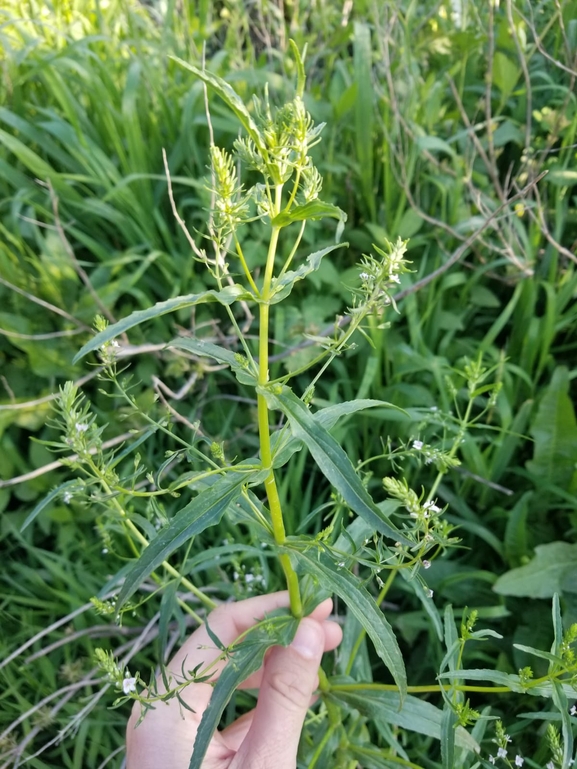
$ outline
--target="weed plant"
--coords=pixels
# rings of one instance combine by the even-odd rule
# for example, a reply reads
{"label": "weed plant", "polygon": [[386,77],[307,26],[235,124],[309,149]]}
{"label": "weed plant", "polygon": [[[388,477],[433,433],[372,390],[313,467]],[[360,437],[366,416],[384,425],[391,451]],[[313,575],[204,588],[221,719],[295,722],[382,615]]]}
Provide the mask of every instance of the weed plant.
{"label": "weed plant", "polygon": [[[574,760],[575,507],[576,422],[572,403],[575,339],[574,59],[575,4],[506,3],[479,9],[442,3],[288,11],[286,28],[271,3],[254,14],[232,3],[219,21],[203,5],[188,17],[113,4],[96,17],[56,5],[55,25],[15,22],[23,10],[10,5],[2,31],[6,59],[3,122],[2,287],[2,373],[8,396],[2,408],[2,474],[8,481],[0,489],[6,557],[1,705],[3,760],[10,767],[41,749],[32,766],[121,766],[125,711],[105,709],[135,679],[137,699],[152,670],[217,600],[290,586],[292,614],[268,624],[256,643],[288,642],[297,618],[327,591],[335,593],[346,636],[337,658],[325,660],[320,703],[303,733],[301,766],[515,766],[566,767]],[[216,695],[202,735],[252,704],[231,682]],[[99,353],[92,373],[69,362],[97,312],[104,318],[85,350]],[[303,71],[286,47],[304,23],[308,31],[309,94],[303,93]],[[54,485],[46,443],[76,457]],[[346,211],[348,248],[328,237],[327,216],[342,222]],[[61,438],[47,422],[56,384],[65,382],[58,403]],[[207,40],[208,69],[200,67],[193,44]],[[321,138],[307,112],[326,124],[320,148],[308,148]],[[212,134],[206,118],[203,79],[210,91]],[[247,645],[222,651],[242,662]],[[122,625],[96,617],[101,614],[123,613]],[[250,101],[251,90],[262,94],[259,110]],[[126,371],[126,357],[139,354],[138,364]],[[75,388],[86,376],[88,400]]]}

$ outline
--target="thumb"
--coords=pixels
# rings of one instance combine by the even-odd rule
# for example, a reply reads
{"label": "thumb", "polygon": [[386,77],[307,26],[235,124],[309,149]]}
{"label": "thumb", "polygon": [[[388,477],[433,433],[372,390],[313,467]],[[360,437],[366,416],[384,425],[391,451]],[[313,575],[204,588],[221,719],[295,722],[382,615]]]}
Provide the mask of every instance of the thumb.
{"label": "thumb", "polygon": [[323,653],[325,637],[321,622],[305,617],[300,623],[293,642],[287,647],[275,647],[265,662],[260,692],[251,727],[237,755],[238,766],[253,769],[295,769],[298,746],[305,717],[314,691],[318,685],[317,673]]}

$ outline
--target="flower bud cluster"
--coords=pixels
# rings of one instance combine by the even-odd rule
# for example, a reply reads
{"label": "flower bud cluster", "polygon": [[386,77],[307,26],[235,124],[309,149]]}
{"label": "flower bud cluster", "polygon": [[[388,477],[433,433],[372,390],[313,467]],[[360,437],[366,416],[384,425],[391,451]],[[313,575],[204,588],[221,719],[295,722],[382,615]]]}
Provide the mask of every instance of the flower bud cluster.
{"label": "flower bud cluster", "polygon": [[361,304],[372,309],[379,309],[394,302],[391,292],[400,282],[400,275],[409,271],[408,264],[411,264],[404,257],[406,250],[406,242],[399,238],[394,245],[386,240],[387,252],[372,244],[379,258],[372,255],[363,255],[359,265],[361,269],[359,275],[361,282],[361,288],[354,293],[361,296]]}
{"label": "flower bud cluster", "polygon": [[100,648],[96,648],[94,654],[98,668],[104,673],[108,681],[127,696],[136,691],[136,686],[140,679],[139,674],[135,676],[131,676],[129,670],[120,668],[112,653],[104,650]]}
{"label": "flower bud cluster", "polygon": [[64,443],[81,459],[86,458],[100,449],[102,444],[101,437],[101,430],[97,427],[94,415],[90,411],[89,405],[73,382],[67,381],[60,390],[57,407],[64,431]]}
{"label": "flower bud cluster", "polygon": [[248,202],[248,196],[243,194],[242,187],[238,180],[238,176],[232,156],[223,149],[212,145],[210,152],[213,183],[214,203],[214,224],[220,240],[224,240],[241,223],[247,220],[249,207]]}

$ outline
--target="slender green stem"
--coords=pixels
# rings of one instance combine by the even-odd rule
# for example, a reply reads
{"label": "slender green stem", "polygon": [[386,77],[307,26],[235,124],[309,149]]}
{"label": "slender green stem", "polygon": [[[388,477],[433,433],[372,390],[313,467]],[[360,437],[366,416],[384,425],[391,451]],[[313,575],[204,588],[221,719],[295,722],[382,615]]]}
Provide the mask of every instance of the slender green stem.
{"label": "slender green stem", "polygon": [[[264,396],[259,392],[257,396],[259,439],[262,466],[269,471],[264,482],[268,500],[275,542],[280,545],[284,544],[286,536],[281,504],[273,468],[268,407]],[[262,388],[269,383],[269,371],[268,366],[269,348],[270,297],[274,266],[280,228],[272,227],[259,308],[259,364],[258,383]],[[297,576],[293,569],[288,555],[282,554],[279,559],[284,572],[289,592],[291,611],[295,617],[301,617],[303,612]],[[278,185],[275,190],[275,208],[278,213],[282,196],[282,185]]]}
{"label": "slender green stem", "polygon": [[[473,399],[470,397],[465,414],[461,422],[461,426],[449,453],[449,459],[453,458],[457,452],[462,440],[465,436],[473,404]],[[444,471],[440,471],[437,475],[433,484],[427,496],[427,502],[431,501],[435,495],[442,478],[445,473]]]}
{"label": "slender green stem", "polygon": [[295,255],[305,230],[306,220],[304,220],[301,224],[300,230],[293,247],[282,268],[278,276],[280,278],[285,274],[289,267]]}
{"label": "slender green stem", "polygon": [[333,734],[335,730],[335,725],[330,725],[325,732],[321,740],[316,749],[310,762],[309,761],[308,769],[314,769],[323,751]]}
{"label": "slender green stem", "polygon": [[250,271],[247,265],[240,243],[238,239],[235,230],[234,235],[235,244],[238,256],[242,266],[243,270],[251,288],[253,290],[255,297],[259,297],[260,293],[254,281]]}
{"label": "slender green stem", "polygon": [[[353,665],[361,645],[366,635],[366,630],[362,628],[351,651],[345,674],[350,675]],[[392,568],[387,579],[380,592],[376,602],[379,607],[387,595],[398,572],[398,568]]]}
{"label": "slender green stem", "polygon": [[[407,687],[407,693],[411,694],[432,693],[455,690],[465,692],[490,693],[513,693],[512,689],[505,686],[470,686],[466,685],[454,686],[450,684],[438,684],[434,685],[420,685]],[[364,683],[354,684],[339,684],[331,685],[331,692],[345,691],[380,691],[399,692],[398,686],[392,684]]]}

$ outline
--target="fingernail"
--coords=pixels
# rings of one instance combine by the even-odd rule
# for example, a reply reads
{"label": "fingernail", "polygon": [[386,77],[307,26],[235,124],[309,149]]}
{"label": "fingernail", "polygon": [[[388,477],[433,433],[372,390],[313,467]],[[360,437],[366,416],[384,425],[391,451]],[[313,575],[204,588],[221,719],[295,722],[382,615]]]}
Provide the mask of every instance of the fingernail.
{"label": "fingernail", "polygon": [[300,623],[291,646],[299,655],[305,659],[312,659],[318,655],[320,644],[320,637],[319,630],[316,623],[311,620],[304,619]]}

